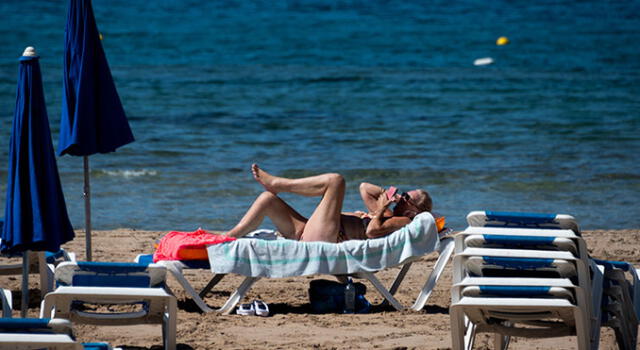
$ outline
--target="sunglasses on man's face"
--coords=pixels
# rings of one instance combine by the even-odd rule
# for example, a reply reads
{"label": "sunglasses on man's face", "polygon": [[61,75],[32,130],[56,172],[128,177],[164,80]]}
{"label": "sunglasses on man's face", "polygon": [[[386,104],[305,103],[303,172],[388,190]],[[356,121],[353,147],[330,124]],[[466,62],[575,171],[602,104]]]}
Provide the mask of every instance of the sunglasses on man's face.
{"label": "sunglasses on man's face", "polygon": [[407,203],[415,207],[417,206],[412,202],[412,198],[407,192],[403,192],[401,195],[401,199],[405,201]]}

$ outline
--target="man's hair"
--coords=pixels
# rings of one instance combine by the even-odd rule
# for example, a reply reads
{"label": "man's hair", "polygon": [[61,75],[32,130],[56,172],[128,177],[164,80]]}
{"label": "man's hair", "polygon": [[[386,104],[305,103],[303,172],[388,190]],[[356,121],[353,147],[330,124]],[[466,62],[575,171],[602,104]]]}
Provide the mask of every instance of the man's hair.
{"label": "man's hair", "polygon": [[427,212],[431,212],[432,208],[432,200],[428,192],[424,190],[420,189],[416,190],[420,195],[419,198],[415,198],[415,203],[416,209],[419,209],[421,213],[422,212],[427,211]]}

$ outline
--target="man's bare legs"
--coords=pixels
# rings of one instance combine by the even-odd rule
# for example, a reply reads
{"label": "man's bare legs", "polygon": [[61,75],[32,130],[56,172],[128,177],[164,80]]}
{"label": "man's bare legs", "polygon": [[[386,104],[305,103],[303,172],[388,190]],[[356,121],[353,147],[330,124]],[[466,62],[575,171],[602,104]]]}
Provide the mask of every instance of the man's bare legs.
{"label": "man's bare legs", "polygon": [[233,237],[241,237],[258,228],[266,216],[270,218],[280,233],[286,238],[291,239],[299,240],[302,234],[307,219],[298,213],[280,198],[271,192],[263,192],[253,203],[249,209],[237,225],[226,234]]}
{"label": "man's bare legs", "polygon": [[251,170],[255,180],[261,184],[266,190],[275,194],[282,192],[287,192],[305,196],[320,196],[324,194],[330,184],[330,179],[328,178],[339,174],[324,174],[308,177],[291,179],[272,175],[263,170],[256,164],[252,164]]}
{"label": "man's bare legs", "polygon": [[[251,168],[254,178],[268,190],[257,199],[243,218],[228,234],[234,236],[241,236],[256,228],[266,216],[272,219],[277,228],[284,234],[289,234],[303,241],[319,241],[336,242],[340,228],[340,219],[345,189],[345,182],[341,175],[332,173],[296,179],[292,179],[274,176],[261,169],[254,163]],[[283,201],[274,194],[288,192],[306,196],[323,196],[310,218],[306,220]],[[300,233],[300,223],[305,223]],[[272,192],[271,197],[267,192]]]}

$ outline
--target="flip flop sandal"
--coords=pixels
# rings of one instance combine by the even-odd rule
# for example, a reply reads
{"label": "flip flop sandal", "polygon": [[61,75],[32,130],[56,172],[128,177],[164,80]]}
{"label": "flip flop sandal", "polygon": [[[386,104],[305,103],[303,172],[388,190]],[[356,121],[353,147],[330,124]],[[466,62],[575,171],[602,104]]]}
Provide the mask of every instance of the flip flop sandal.
{"label": "flip flop sandal", "polygon": [[253,303],[253,307],[255,311],[255,314],[259,316],[265,317],[269,316],[270,312],[267,304],[260,300],[255,300]]}
{"label": "flip flop sandal", "polygon": [[236,313],[239,315],[248,316],[252,316],[256,314],[256,311],[254,307],[254,303],[246,303],[239,305],[236,310]]}

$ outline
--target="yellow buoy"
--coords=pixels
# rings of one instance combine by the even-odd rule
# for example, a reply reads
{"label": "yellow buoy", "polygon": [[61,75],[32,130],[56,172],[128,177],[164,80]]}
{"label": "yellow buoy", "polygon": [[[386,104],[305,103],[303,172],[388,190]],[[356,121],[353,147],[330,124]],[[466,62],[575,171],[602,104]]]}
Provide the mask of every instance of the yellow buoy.
{"label": "yellow buoy", "polygon": [[499,37],[496,41],[496,44],[500,46],[505,45],[509,43],[509,39],[507,37],[501,36],[503,37]]}
{"label": "yellow buoy", "polygon": [[103,34],[101,33],[99,33],[99,38],[102,42],[103,38]]}

